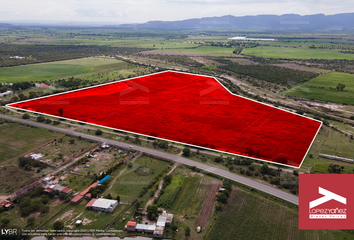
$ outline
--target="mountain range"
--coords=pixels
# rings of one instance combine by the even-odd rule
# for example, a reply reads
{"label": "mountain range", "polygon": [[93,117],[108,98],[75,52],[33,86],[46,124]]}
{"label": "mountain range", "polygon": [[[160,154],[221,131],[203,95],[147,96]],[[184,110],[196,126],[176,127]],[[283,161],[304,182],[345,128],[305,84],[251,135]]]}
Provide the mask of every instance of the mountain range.
{"label": "mountain range", "polygon": [[124,24],[113,26],[117,28],[130,29],[204,29],[208,28],[247,29],[265,29],[314,30],[322,30],[326,29],[347,31],[345,30],[354,30],[354,13],[343,13],[341,14],[329,15],[319,14],[302,16],[297,14],[275,15],[267,15],[247,16],[237,17],[230,15],[219,17],[212,17],[198,18],[176,21],[151,21],[139,24]]}

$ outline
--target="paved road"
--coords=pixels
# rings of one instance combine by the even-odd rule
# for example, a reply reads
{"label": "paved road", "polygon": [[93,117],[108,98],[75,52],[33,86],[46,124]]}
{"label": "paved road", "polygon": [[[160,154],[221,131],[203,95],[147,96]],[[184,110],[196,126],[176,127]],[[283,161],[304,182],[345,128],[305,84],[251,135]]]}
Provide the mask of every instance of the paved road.
{"label": "paved road", "polygon": [[298,197],[274,188],[268,186],[238,175],[201,163],[175,155],[139,146],[129,144],[112,140],[73,131],[52,126],[53,125],[48,125],[16,118],[0,114],[0,118],[6,119],[40,127],[56,131],[61,132],[75,136],[80,136],[84,138],[90,139],[101,142],[105,142],[109,144],[118,146],[124,148],[128,148],[133,145],[133,149],[155,156],[187,165],[191,166],[195,166],[200,169],[207,172],[213,173],[220,176],[240,183],[259,190],[277,197],[285,200],[294,204],[298,205]]}

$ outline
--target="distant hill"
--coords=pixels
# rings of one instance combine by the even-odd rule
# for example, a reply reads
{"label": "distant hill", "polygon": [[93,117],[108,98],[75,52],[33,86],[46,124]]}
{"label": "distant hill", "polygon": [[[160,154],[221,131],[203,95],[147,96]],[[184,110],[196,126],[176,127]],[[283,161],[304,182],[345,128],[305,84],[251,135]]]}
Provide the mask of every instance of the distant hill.
{"label": "distant hill", "polygon": [[0,27],[13,27],[13,25],[12,24],[4,23],[0,23]]}
{"label": "distant hill", "polygon": [[320,14],[303,16],[295,14],[288,14],[279,16],[277,15],[265,15],[249,16],[237,17],[230,15],[219,17],[210,17],[195,19],[190,19],[178,21],[150,21],[146,23],[138,24],[123,24],[116,26],[117,28],[132,29],[132,28],[139,29],[194,29],[217,28],[248,29],[267,29],[312,30],[330,29],[337,30],[354,30],[354,13],[344,13],[342,14],[328,15]]}

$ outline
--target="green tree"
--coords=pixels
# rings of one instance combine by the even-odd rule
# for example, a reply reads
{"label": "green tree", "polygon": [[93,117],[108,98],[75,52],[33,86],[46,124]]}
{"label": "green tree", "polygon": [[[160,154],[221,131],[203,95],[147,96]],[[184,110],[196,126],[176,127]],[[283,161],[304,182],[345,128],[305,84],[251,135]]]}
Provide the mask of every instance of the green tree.
{"label": "green tree", "polygon": [[262,172],[260,173],[267,174],[268,173],[268,169],[269,169],[268,165],[265,163],[263,163],[263,164],[260,171]]}
{"label": "green tree", "polygon": [[44,122],[45,120],[46,119],[42,116],[38,116],[37,118],[37,122]]}
{"label": "green tree", "polygon": [[91,197],[93,198],[97,198],[97,193],[98,192],[94,191],[92,192],[91,193]]}
{"label": "green tree", "polygon": [[188,225],[185,229],[185,236],[189,236],[190,234],[190,228]]}
{"label": "green tree", "polygon": [[102,130],[98,129],[95,131],[95,135],[102,135]]}
{"label": "green tree", "polygon": [[108,196],[107,194],[106,199],[113,199],[112,195],[110,194],[112,193],[108,193]]}
{"label": "green tree", "polygon": [[62,192],[60,193],[59,194],[59,199],[62,200],[66,200],[68,198],[68,194]]}
{"label": "green tree", "polygon": [[26,113],[21,117],[24,119],[29,119],[30,117],[30,115]]}
{"label": "green tree", "polygon": [[64,223],[61,221],[56,221],[53,225],[54,230],[62,230],[64,227]]}
{"label": "green tree", "polygon": [[119,203],[120,201],[120,197],[121,196],[117,195],[116,199]]}
{"label": "green tree", "polygon": [[27,225],[29,226],[33,226],[35,223],[35,217],[31,217],[27,219]]}
{"label": "green tree", "polygon": [[69,142],[70,144],[74,144],[75,143],[75,139],[70,139]]}
{"label": "green tree", "polygon": [[48,205],[49,200],[49,196],[47,195],[43,195],[41,198],[42,203],[46,205],[47,203]]}
{"label": "green tree", "polygon": [[190,148],[189,147],[185,147],[183,150],[183,156],[189,157],[190,155]]}
{"label": "green tree", "polygon": [[227,198],[226,194],[223,193],[217,196],[217,198],[218,202],[222,202],[220,203],[226,204],[227,202]]}
{"label": "green tree", "polygon": [[343,91],[345,87],[345,85],[344,84],[338,83],[338,85],[336,87],[337,90]]}

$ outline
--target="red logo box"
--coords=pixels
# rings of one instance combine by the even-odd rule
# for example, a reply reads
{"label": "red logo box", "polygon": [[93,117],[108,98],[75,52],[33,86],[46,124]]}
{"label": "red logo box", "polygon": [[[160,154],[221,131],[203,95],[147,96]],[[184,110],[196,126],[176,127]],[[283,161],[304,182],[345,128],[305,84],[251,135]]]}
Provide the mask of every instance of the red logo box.
{"label": "red logo box", "polygon": [[299,229],[354,229],[354,193],[353,188],[351,185],[354,181],[354,174],[301,174],[299,177]]}

